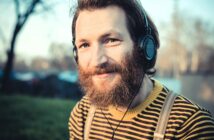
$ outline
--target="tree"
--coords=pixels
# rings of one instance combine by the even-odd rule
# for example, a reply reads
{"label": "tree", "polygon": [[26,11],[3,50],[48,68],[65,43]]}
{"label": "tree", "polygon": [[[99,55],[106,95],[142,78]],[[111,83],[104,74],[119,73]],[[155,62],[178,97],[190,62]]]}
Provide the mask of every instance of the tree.
{"label": "tree", "polygon": [[193,34],[195,37],[195,50],[191,52],[194,53],[198,54],[197,55],[195,59],[199,59],[197,61],[198,63],[196,69],[197,67],[197,71],[195,72],[204,73],[213,73],[214,71],[214,64],[213,60],[214,56],[214,47],[213,42],[208,41],[211,40],[212,40],[213,34],[214,36],[213,27],[210,28],[207,24],[204,23],[200,20],[198,19],[197,18],[193,24],[194,28],[195,26],[195,32],[194,30]]}
{"label": "tree", "polygon": [[161,40],[165,40],[164,44],[165,48],[161,47],[159,53],[157,61],[158,71],[160,75],[169,75],[174,77],[179,78],[181,74],[186,73],[214,73],[214,64],[213,60],[214,56],[214,43],[213,39],[214,31],[213,25],[210,21],[209,24],[200,17],[192,16],[188,14],[183,14],[183,12],[178,9],[178,0],[174,0],[174,11],[170,23],[164,26],[163,29],[166,34]]}
{"label": "tree", "polygon": [[[48,11],[54,6],[52,5],[57,3],[47,3],[47,1],[43,0],[13,0],[14,6],[15,4],[15,9],[16,19],[12,35],[10,42],[10,48],[7,52],[7,61],[4,67],[3,73],[2,84],[2,88],[1,86],[2,91],[6,91],[8,84],[9,86],[10,81],[9,76],[10,78],[10,74],[13,68],[13,67],[15,44],[19,35],[21,30],[22,30],[26,23],[33,14],[38,12],[43,12]],[[40,6],[40,10],[39,7],[39,5]],[[39,11],[38,10],[39,8]]]}

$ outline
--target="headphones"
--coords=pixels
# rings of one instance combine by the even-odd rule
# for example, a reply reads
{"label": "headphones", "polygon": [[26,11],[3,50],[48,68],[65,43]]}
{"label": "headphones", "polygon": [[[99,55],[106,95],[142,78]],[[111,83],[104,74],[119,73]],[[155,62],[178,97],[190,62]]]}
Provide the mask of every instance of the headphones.
{"label": "headphones", "polygon": [[[156,61],[157,51],[157,45],[153,37],[151,32],[152,30],[149,25],[147,17],[144,9],[142,9],[143,14],[145,23],[146,35],[143,36],[139,38],[138,43],[139,44],[137,44],[140,50],[140,52],[144,58],[145,64],[144,69],[146,73],[149,69],[150,69],[154,67]],[[78,60],[77,49],[75,45],[75,39],[74,37],[72,42],[74,46],[73,51],[73,55],[76,62],[77,64],[78,62]]]}
{"label": "headphones", "polygon": [[149,25],[147,17],[144,9],[142,7],[142,10],[144,18],[145,25],[146,35],[143,36],[139,38],[138,43],[139,44],[137,44],[143,57],[145,58],[143,60],[145,61],[144,65],[145,64],[144,68],[145,72],[150,69],[154,67],[156,61],[157,51],[157,45],[153,36],[152,35],[152,30]]}

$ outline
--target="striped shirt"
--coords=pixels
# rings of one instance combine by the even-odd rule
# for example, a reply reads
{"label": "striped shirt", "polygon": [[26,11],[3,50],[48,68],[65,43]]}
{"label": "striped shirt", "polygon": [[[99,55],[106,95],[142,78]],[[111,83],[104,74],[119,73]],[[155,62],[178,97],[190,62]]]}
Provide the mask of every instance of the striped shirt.
{"label": "striped shirt", "polygon": [[[121,120],[125,112],[121,112],[115,108],[116,107],[111,106],[104,110],[99,108],[96,109],[89,133],[89,139],[94,140],[112,140],[113,131],[116,129],[114,137],[115,140],[136,140],[153,139],[154,132],[156,128],[161,109],[167,94],[168,94],[169,90],[158,82],[154,80],[154,87],[150,94],[145,101],[136,107],[129,110],[122,121]],[[184,97],[180,95],[176,97],[176,98],[170,114],[169,120],[168,122],[164,139],[214,139],[214,120],[211,115],[208,111],[193,103]],[[85,95],[76,105],[71,113],[69,120],[69,131],[71,140],[83,140],[83,135],[85,123],[90,106],[90,102]]]}

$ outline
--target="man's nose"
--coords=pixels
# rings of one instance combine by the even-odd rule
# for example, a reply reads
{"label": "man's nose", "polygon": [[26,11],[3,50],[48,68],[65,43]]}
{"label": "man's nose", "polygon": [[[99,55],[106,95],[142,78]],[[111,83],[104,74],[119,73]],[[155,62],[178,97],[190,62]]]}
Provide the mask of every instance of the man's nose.
{"label": "man's nose", "polygon": [[107,62],[107,57],[105,49],[105,47],[100,44],[95,44],[94,47],[92,55],[92,58],[91,63],[93,67],[96,67],[101,65]]}

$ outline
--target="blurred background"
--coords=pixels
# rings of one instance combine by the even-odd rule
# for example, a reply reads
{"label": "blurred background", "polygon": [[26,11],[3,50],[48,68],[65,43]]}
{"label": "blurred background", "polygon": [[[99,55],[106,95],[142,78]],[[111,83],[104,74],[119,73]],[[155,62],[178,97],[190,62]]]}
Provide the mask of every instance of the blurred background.
{"label": "blurred background", "polygon": [[[82,97],[82,93],[77,82],[78,78],[78,74],[76,70],[76,65],[73,59],[72,48],[71,24],[72,20],[72,12],[75,6],[76,0],[53,0],[49,1],[43,0],[1,0],[0,3],[0,89],[0,139],[3,140],[36,140],[40,139],[55,140],[68,139],[68,118],[71,110],[77,101]],[[157,72],[154,77],[162,82],[171,89],[187,97],[193,101],[206,108],[214,115],[214,19],[212,13],[214,13],[214,0],[141,0],[144,7],[155,23],[159,31],[161,45],[158,51],[157,65],[156,66]]]}

